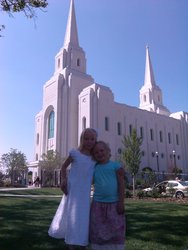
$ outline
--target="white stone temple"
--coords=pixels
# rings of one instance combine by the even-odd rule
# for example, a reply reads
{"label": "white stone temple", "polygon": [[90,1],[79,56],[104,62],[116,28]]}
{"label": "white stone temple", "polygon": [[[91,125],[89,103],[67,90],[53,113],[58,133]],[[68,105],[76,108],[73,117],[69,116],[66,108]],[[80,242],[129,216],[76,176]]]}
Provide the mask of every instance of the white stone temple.
{"label": "white stone temple", "polygon": [[[114,101],[114,95],[110,89],[106,86],[96,83],[93,77],[86,72],[87,65],[85,52],[80,46],[79,42],[75,12],[74,1],[71,0],[69,13],[64,42],[63,46],[59,51],[55,57],[55,66],[54,73],[50,79],[44,84],[43,91],[43,105],[40,112],[36,115],[35,124],[35,144],[34,161],[29,163],[30,170],[34,172],[34,176],[39,175],[38,162],[41,158],[41,155],[49,150],[55,150],[59,152],[62,157],[66,157],[70,149],[78,146],[80,134],[83,129],[87,127],[95,128],[99,133],[99,139],[108,142],[112,151],[112,159],[118,159],[122,149],[122,139],[124,135],[129,135],[134,127],[137,129],[137,134],[143,138],[142,149],[142,160],[140,168],[149,167],[156,171],[166,171],[174,165],[181,169],[184,173],[188,173],[188,113],[183,111],[172,113],[164,106],[163,101],[162,91],[155,81],[154,72],[153,70],[148,45],[146,49],[145,80],[140,90],[140,104],[138,108],[123,104]],[[124,73],[122,71],[122,78]]]}

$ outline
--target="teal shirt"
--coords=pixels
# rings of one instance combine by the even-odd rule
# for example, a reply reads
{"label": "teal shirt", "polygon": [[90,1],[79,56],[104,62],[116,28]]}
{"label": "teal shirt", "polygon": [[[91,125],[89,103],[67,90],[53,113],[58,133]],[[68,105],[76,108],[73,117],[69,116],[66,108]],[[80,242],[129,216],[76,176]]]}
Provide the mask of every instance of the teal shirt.
{"label": "teal shirt", "polygon": [[120,168],[120,164],[117,162],[109,161],[108,163],[104,164],[96,164],[94,171],[94,178],[93,176],[94,184],[94,192],[93,197],[94,201],[101,202],[116,202],[119,200],[118,193],[118,185],[116,171]]}

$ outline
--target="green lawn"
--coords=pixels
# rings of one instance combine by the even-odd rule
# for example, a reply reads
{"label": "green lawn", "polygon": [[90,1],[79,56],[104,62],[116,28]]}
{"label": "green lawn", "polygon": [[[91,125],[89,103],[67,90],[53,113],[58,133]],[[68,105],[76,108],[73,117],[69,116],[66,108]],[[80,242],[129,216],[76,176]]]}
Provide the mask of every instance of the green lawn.
{"label": "green lawn", "polygon": [[170,202],[151,202],[143,200],[138,201],[128,201],[126,206],[127,222],[127,242],[126,240],[128,250],[158,250],[188,250],[188,204],[181,204]]}
{"label": "green lawn", "polygon": [[[126,244],[126,250],[188,250],[188,205],[183,203],[161,202],[153,202],[145,200],[140,200],[134,201],[131,199],[127,199],[125,204],[127,221]],[[48,236],[47,232],[52,219],[61,198],[53,198],[49,197],[43,198],[36,197],[32,198],[20,197],[8,197],[0,196],[0,250],[61,250],[66,248],[62,240],[53,239]],[[57,189],[36,189],[38,190],[9,191],[8,193],[23,194],[62,195],[61,191]],[[7,193],[7,191],[0,191],[0,194]]]}

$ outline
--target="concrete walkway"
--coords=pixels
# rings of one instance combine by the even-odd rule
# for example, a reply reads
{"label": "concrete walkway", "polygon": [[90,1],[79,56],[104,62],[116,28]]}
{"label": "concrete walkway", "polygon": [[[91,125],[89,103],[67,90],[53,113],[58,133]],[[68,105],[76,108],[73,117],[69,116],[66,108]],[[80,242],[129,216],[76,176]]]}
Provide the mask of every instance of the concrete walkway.
{"label": "concrete walkway", "polygon": [[4,194],[0,193],[0,197],[20,197],[31,198],[29,197],[36,198],[60,198],[63,196],[61,195],[29,195],[31,194],[25,195],[11,194]]}
{"label": "concrete walkway", "polygon": [[[28,186],[29,187],[19,188],[0,188],[0,197],[21,197],[30,198],[28,197],[35,198],[61,198],[63,194],[61,195],[40,195],[22,194],[18,195],[20,194],[11,194],[7,192],[10,191],[17,190],[27,190],[36,189],[40,189],[40,187]],[[1,193],[1,191],[6,191],[7,193],[5,195],[5,193]]]}
{"label": "concrete walkway", "polygon": [[[62,195],[39,195],[23,194],[9,194],[8,191],[17,190],[23,190],[36,189],[40,189],[40,187],[28,186],[29,187],[19,188],[0,188],[0,197],[23,197],[28,198],[26,197],[37,198],[60,198],[63,196],[63,192]],[[7,191],[6,195],[5,193],[1,193],[1,191]],[[93,191],[91,191],[91,197],[93,197]]]}
{"label": "concrete walkway", "polygon": [[34,189],[38,189],[41,187],[28,186],[29,187],[25,187],[21,188],[23,187],[17,188],[0,188],[0,191],[6,191],[19,190],[25,190]]}

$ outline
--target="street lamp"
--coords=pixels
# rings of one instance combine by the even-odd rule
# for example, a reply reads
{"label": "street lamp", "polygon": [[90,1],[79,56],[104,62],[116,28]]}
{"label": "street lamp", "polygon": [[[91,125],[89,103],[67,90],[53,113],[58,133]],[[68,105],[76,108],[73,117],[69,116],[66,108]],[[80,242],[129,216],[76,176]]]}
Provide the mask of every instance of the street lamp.
{"label": "street lamp", "polygon": [[157,161],[157,170],[159,173],[159,153],[156,151],[155,153]]}
{"label": "street lamp", "polygon": [[175,150],[172,151],[174,160],[174,166],[176,170],[176,154]]}

